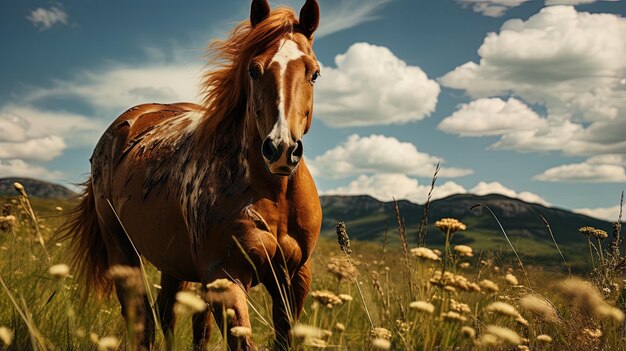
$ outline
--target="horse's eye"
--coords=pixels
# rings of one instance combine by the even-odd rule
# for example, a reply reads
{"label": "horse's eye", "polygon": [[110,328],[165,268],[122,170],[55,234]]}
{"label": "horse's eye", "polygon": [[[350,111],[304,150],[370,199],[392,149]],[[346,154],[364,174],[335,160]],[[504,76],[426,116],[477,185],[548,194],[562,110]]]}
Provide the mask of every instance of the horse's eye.
{"label": "horse's eye", "polygon": [[317,71],[312,75],[311,81],[314,83],[315,83],[317,79],[320,75],[320,73],[321,72]]}
{"label": "horse's eye", "polygon": [[259,68],[258,65],[254,65],[249,68],[248,72],[251,79],[254,80],[258,79],[260,77],[261,73]]}

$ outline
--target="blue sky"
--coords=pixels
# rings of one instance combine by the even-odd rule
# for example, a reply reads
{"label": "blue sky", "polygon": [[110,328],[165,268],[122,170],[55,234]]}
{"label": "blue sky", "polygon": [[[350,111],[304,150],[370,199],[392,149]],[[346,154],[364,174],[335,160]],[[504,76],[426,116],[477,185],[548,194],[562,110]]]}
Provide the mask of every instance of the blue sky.
{"label": "blue sky", "polygon": [[[625,1],[563,0],[384,0],[319,0],[323,18],[313,47],[323,68],[317,84],[314,123],[305,140],[305,155],[322,194],[369,194],[386,201],[394,197],[424,202],[436,161],[444,160],[435,198],[461,192],[498,193],[614,219],[620,192],[626,187],[626,23]],[[247,18],[250,1],[181,1],[4,1],[0,13],[0,58],[0,176],[30,176],[65,183],[85,180],[92,148],[107,125],[128,107],[145,102],[199,101],[198,81],[205,68],[204,50],[210,40],[225,37],[234,24]],[[299,8],[303,1],[270,2]]]}

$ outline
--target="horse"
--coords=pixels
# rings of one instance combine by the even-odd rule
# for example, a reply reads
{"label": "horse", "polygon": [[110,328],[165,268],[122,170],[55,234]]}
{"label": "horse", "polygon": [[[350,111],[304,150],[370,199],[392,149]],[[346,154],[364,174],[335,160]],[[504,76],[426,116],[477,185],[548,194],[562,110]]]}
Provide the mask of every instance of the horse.
{"label": "horse", "polygon": [[[234,326],[251,327],[246,293],[254,285],[263,284],[271,296],[276,349],[288,349],[290,342],[290,328],[300,314],[311,284],[310,259],[321,229],[321,207],[316,186],[303,157],[303,137],[312,125],[314,84],[321,72],[312,48],[315,32],[319,23],[320,12],[317,0],[306,0],[298,16],[289,8],[271,9],[267,0],[252,0],[249,19],[239,24],[227,38],[210,44],[210,69],[203,77],[203,103],[142,104],[131,108],[115,119],[99,140],[90,159],[91,171],[80,200],[64,227],[74,253],[73,264],[89,289],[106,293],[115,288],[123,316],[129,321],[129,296],[120,277],[106,276],[112,266],[140,267],[142,256],[161,271],[161,289],[155,303],[168,348],[173,348],[173,331],[176,315],[173,311],[177,293],[189,282],[200,282],[203,286],[218,279],[226,279],[233,283],[226,288],[227,298],[210,302],[210,309],[193,316],[193,342],[195,348],[204,350],[209,338],[211,314],[222,327],[223,311],[229,311],[227,341],[230,348],[255,349],[251,337],[237,338],[230,333]],[[143,294],[132,315],[142,328],[135,328],[134,341],[143,349],[154,348],[155,323],[147,297]]]}

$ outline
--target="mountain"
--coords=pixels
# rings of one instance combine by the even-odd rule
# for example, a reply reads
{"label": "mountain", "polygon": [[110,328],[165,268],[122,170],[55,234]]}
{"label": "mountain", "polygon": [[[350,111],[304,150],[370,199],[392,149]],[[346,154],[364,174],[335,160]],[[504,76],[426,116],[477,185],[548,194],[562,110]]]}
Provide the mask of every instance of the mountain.
{"label": "mountain", "polygon": [[[581,263],[588,254],[587,239],[577,229],[583,226],[591,226],[612,233],[612,223],[558,208],[552,208],[501,195],[494,194],[482,196],[467,194],[459,194],[432,201],[430,205],[426,241],[428,246],[442,246],[444,236],[432,225],[436,220],[447,217],[456,218],[467,225],[467,230],[454,235],[452,244],[466,244],[478,249],[489,249],[500,250],[504,253],[511,252],[508,243],[502,234],[499,225],[487,209],[481,206],[472,209],[473,205],[481,203],[489,207],[501,223],[511,241],[521,255],[543,263],[560,264],[560,259],[546,226],[539,215],[543,215],[549,223],[556,241],[566,257],[571,257],[570,263]],[[369,196],[322,196],[321,200],[324,216],[322,235],[330,237],[335,236],[335,226],[338,221],[345,221],[351,239],[383,242],[386,230],[388,240],[398,241],[398,223],[393,202],[381,202]],[[405,201],[397,201],[401,218],[405,225],[410,244],[417,243],[417,232],[424,210],[424,206]],[[605,240],[604,245],[608,245],[609,240]]]}
{"label": "mountain", "polygon": [[0,178],[0,196],[15,196],[17,193],[13,186],[14,182],[18,182],[24,186],[29,197],[34,197],[52,199],[65,199],[76,195],[73,191],[61,185],[39,180],[28,178],[17,178],[11,177],[9,178]]}

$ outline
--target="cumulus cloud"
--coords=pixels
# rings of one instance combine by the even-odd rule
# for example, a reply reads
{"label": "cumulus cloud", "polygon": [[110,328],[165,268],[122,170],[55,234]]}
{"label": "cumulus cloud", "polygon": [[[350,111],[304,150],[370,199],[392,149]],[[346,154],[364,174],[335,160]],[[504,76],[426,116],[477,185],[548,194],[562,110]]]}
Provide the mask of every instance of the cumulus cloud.
{"label": "cumulus cloud", "polygon": [[561,5],[576,5],[589,4],[594,3],[598,1],[620,1],[618,0],[546,0],[545,3],[546,6]]}
{"label": "cumulus cloud", "polygon": [[[383,173],[372,175],[360,175],[345,186],[340,186],[333,189],[321,191],[320,195],[369,195],[382,201],[390,201],[394,198],[398,200],[403,199],[418,203],[425,203],[430,189],[430,184],[420,184],[417,179],[409,177],[403,174],[398,174]],[[437,185],[433,191],[432,198],[437,199],[443,198],[455,194],[459,194],[470,193],[478,195],[500,194],[528,202],[541,204],[546,206],[550,205],[547,201],[538,195],[528,192],[517,192],[504,186],[497,182],[485,183],[487,182],[481,182],[468,191],[462,186],[452,181],[448,181],[440,185]]]}
{"label": "cumulus cloud", "polygon": [[459,109],[450,116],[446,118],[439,124],[438,129],[463,136],[480,136],[501,135],[513,132],[539,129],[547,127],[546,121],[526,105],[522,102],[514,98],[505,100],[498,98],[483,98],[471,102],[467,104],[462,104]]}
{"label": "cumulus cloud", "polygon": [[[362,174],[387,173],[398,173],[429,178],[433,176],[437,162],[444,161],[437,157],[418,151],[414,143],[402,142],[395,138],[381,135],[372,135],[364,137],[355,134],[348,137],[346,141],[308,162],[317,170],[323,170],[323,173],[318,175],[333,178],[340,178]],[[459,177],[474,173],[469,169],[443,167],[438,174],[443,177]]]}
{"label": "cumulus cloud", "polygon": [[0,142],[0,159],[17,159],[40,160],[46,161],[51,160],[59,156],[65,148],[66,146],[62,138],[55,136],[45,136],[47,137],[34,138],[21,142]]}
{"label": "cumulus cloud", "polygon": [[504,15],[506,11],[514,7],[519,6],[525,2],[530,0],[457,0],[455,1],[464,7],[471,7],[474,12],[480,13],[485,16],[492,17],[500,17]]}
{"label": "cumulus cloud", "polygon": [[330,126],[335,127],[364,126],[407,123],[424,119],[434,111],[440,91],[439,85],[428,77],[419,67],[409,65],[394,55],[388,48],[365,43],[355,43],[343,54],[336,56],[335,61],[336,67],[323,67],[321,77],[316,86],[316,116]]}
{"label": "cumulus cloud", "polygon": [[[0,160],[4,160],[3,166],[4,174],[22,173],[30,169],[39,172],[43,169],[34,165],[26,164],[21,160],[51,160],[57,157],[68,148],[88,148],[93,147],[104,130],[112,120],[128,108],[141,103],[158,102],[167,103],[181,101],[199,102],[200,79],[203,69],[202,64],[176,58],[170,62],[154,60],[150,64],[134,65],[127,65],[115,63],[99,69],[83,71],[68,80],[55,80],[51,85],[32,88],[19,94],[19,98],[0,106]],[[79,112],[41,106],[76,106],[77,104],[84,108]],[[5,171],[11,167],[17,167],[15,172]]]}
{"label": "cumulus cloud", "polygon": [[29,164],[22,160],[17,159],[11,160],[0,160],[0,174],[4,177],[28,177],[49,180],[58,180],[64,176],[63,172],[55,171],[50,171],[43,167],[33,165]]}
{"label": "cumulus cloud", "polygon": [[612,222],[617,221],[619,214],[620,210],[620,206],[611,206],[613,207],[591,208],[584,208],[574,209],[573,212],[585,215],[599,219],[608,221]]}
{"label": "cumulus cloud", "polygon": [[35,27],[42,31],[49,29],[58,24],[67,25],[69,16],[62,7],[57,6],[53,6],[47,9],[43,8],[38,8],[32,11],[27,18]]}
{"label": "cumulus cloud", "polygon": [[[399,200],[404,199],[418,203],[422,203],[426,201],[428,193],[430,190],[430,184],[426,185],[419,184],[418,180],[402,174],[376,174],[374,175],[361,175],[347,185],[320,192],[321,195],[369,195],[382,201],[390,201],[394,198]],[[439,199],[454,194],[467,192],[462,186],[451,181],[448,181],[439,186],[436,186],[433,192],[433,199]]]}
{"label": "cumulus cloud", "polygon": [[551,168],[546,170],[533,178],[537,180],[552,182],[580,182],[593,183],[626,182],[626,171],[624,167],[626,163],[623,156],[619,155],[604,155],[602,156],[592,157],[581,163],[563,165]]}
{"label": "cumulus cloud", "polygon": [[538,195],[530,192],[524,191],[518,193],[514,190],[508,188],[498,182],[479,182],[476,186],[469,190],[469,194],[470,193],[477,195],[499,194],[514,198],[518,198],[524,201],[532,203],[537,203],[547,206],[550,204],[544,199]]}
{"label": "cumulus cloud", "polygon": [[196,63],[172,62],[168,63],[155,63],[138,66],[133,66],[118,64],[102,69],[82,72],[71,80],[57,80],[53,86],[34,89],[24,96],[24,102],[29,103],[50,100],[69,99],[82,101],[99,112],[120,113],[131,106],[148,102],[173,102],[182,101],[197,102],[201,99],[199,95],[200,79],[203,69],[202,64]]}
{"label": "cumulus cloud", "polygon": [[[626,113],[626,19],[612,14],[593,14],[577,11],[571,6],[550,6],[526,20],[513,19],[504,23],[498,33],[488,33],[478,51],[480,62],[468,62],[439,78],[440,83],[444,86],[463,90],[476,101],[460,106],[457,112],[442,121],[439,128],[446,132],[467,136],[501,136],[491,147],[526,152],[555,151],[574,156],[594,156],[610,154],[626,154],[626,121],[623,117]],[[597,175],[601,179],[622,179],[623,170],[613,166],[592,166],[586,164],[557,167],[537,177],[544,180],[592,181]],[[540,116],[528,106],[538,107],[545,116]],[[514,96],[506,102],[493,96]],[[597,174],[601,170],[609,173],[604,176]],[[566,177],[566,172],[578,173]],[[477,123],[469,123],[472,117]]]}

